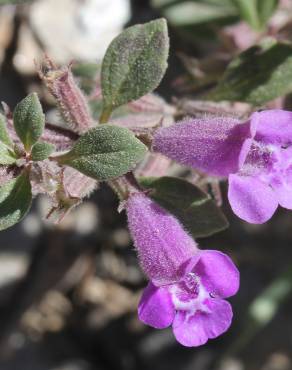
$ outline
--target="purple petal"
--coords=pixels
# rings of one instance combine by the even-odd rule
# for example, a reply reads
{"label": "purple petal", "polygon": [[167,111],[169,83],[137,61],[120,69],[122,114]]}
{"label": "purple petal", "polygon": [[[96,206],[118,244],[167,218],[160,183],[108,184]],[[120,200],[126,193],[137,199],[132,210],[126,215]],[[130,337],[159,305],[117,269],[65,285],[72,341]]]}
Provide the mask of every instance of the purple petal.
{"label": "purple petal", "polygon": [[231,306],[227,301],[219,299],[209,299],[205,301],[205,305],[208,312],[198,311],[193,316],[188,316],[188,313],[184,311],[177,311],[173,324],[173,332],[178,342],[187,347],[199,346],[205,344],[208,339],[215,338],[225,332],[230,326],[233,314]]}
{"label": "purple petal", "polygon": [[172,324],[175,314],[175,309],[171,299],[171,296],[166,287],[157,288],[150,282],[144,291],[138,306],[138,315],[140,320],[146,324],[155,328],[160,329],[166,328]]}
{"label": "purple petal", "polygon": [[225,298],[235,295],[239,288],[239,272],[229,256],[221,252],[213,250],[205,250],[200,252],[200,258],[193,270],[200,278],[202,284],[208,292],[217,297]]}
{"label": "purple petal", "polygon": [[136,193],[128,199],[126,207],[128,218],[128,225],[136,248],[138,252],[138,256],[142,267],[147,276],[151,279],[156,286],[163,285],[178,281],[184,275],[184,267],[188,260],[198,252],[197,246],[194,240],[189,236],[175,217],[163,209],[144,194],[142,193]]}
{"label": "purple petal", "polygon": [[288,209],[292,209],[292,146],[285,149],[281,149],[280,154],[280,160],[278,166],[278,171],[271,174],[270,179],[270,184],[275,192],[279,203],[283,207]]}
{"label": "purple petal", "polygon": [[257,129],[255,139],[260,142],[278,144],[286,145],[292,143],[292,112],[287,111],[283,110],[266,110],[261,112],[256,112],[252,114],[251,119],[252,123],[256,125]]}
{"label": "purple petal", "polygon": [[238,161],[239,169],[243,166],[245,161],[248,156],[248,155],[253,143],[253,139],[246,139],[243,144],[240,152]]}
{"label": "purple petal", "polygon": [[[271,180],[271,185],[274,191],[278,201],[281,206],[287,209],[292,209],[292,182],[290,181],[286,181],[289,179],[287,178],[279,177],[275,177],[275,178]],[[292,174],[292,172],[289,177],[290,179]],[[291,172],[292,170],[291,168],[289,172]],[[288,173],[287,176],[288,177]]]}
{"label": "purple petal", "polygon": [[239,156],[242,163],[245,156],[241,153],[244,142],[253,136],[253,131],[251,127],[250,122],[242,123],[238,120],[231,118],[214,117],[188,120],[158,130],[155,134],[153,142],[153,149],[182,164],[190,166],[216,176],[226,176],[238,170],[239,166]]}
{"label": "purple petal", "polygon": [[230,175],[229,180],[228,198],[232,209],[235,214],[242,219],[250,223],[259,224],[263,223],[270,219],[276,210],[278,205],[278,203],[276,195],[272,188],[255,177],[250,176]]}

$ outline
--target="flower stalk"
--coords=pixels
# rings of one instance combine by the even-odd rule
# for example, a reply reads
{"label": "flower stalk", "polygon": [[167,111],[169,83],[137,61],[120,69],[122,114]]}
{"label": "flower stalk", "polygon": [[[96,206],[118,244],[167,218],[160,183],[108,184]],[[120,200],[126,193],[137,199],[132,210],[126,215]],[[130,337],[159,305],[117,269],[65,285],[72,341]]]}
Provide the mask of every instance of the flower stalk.
{"label": "flower stalk", "polygon": [[101,114],[99,121],[100,125],[101,124],[109,123],[108,122],[112,113],[112,109],[113,108],[109,107],[104,106],[104,107]]}

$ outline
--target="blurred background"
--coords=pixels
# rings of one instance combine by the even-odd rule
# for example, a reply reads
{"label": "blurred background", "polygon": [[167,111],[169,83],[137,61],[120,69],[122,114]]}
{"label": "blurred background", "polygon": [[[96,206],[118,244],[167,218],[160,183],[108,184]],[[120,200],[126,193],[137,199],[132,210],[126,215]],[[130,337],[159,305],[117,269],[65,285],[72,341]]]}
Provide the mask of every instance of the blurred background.
{"label": "blurred background", "polygon": [[[97,191],[69,214],[60,225],[55,226],[43,219],[48,206],[46,197],[37,197],[28,216],[18,225],[0,233],[0,370],[210,370],[292,370],[292,212],[280,208],[270,222],[260,226],[246,224],[233,215],[226,200],[226,185],[222,185],[223,209],[230,223],[230,228],[211,237],[199,240],[200,246],[225,251],[233,258],[241,273],[241,287],[239,293],[231,299],[234,311],[233,325],[227,333],[199,348],[185,348],[176,343],[170,329],[160,331],[149,328],[138,321],[136,311],[139,298],[146,281],[140,270],[127,229],[125,213],[117,213],[118,200],[109,187],[102,184]],[[38,91],[49,115],[54,105],[37,75],[34,62],[41,60],[46,52],[59,66],[72,62],[97,62],[101,60],[110,41],[127,26],[165,16],[169,22],[171,49],[168,72],[157,92],[171,104],[179,104],[185,116],[204,109],[196,97],[200,91],[218,80],[231,58],[255,43],[265,35],[275,35],[279,39],[292,39],[292,0],[281,1],[269,19],[265,30],[256,31],[241,19],[229,0],[189,1],[154,0],[39,0],[33,2],[23,1],[18,5],[0,1],[0,84],[0,100],[5,102],[12,108],[31,91]],[[268,107],[289,107],[289,98],[281,98],[269,103]],[[234,106],[223,107],[232,111]]]}

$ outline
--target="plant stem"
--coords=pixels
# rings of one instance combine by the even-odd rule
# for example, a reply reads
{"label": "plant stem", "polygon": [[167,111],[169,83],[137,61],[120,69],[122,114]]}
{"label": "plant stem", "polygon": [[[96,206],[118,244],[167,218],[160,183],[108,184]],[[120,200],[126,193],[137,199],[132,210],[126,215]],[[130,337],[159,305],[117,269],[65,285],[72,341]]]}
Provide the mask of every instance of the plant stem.
{"label": "plant stem", "polygon": [[110,107],[108,107],[104,106],[100,117],[99,119],[99,123],[102,124],[106,123],[108,122],[112,112],[112,108]]}
{"label": "plant stem", "polygon": [[143,191],[133,173],[134,172],[129,172],[126,174],[116,179],[108,181],[108,183],[110,186],[118,196],[120,200],[121,201],[125,201],[132,193],[139,192]]}
{"label": "plant stem", "polygon": [[121,183],[120,179],[111,180],[107,181],[108,184],[117,195],[119,199],[121,202],[127,199],[129,194],[128,193],[127,189]]}

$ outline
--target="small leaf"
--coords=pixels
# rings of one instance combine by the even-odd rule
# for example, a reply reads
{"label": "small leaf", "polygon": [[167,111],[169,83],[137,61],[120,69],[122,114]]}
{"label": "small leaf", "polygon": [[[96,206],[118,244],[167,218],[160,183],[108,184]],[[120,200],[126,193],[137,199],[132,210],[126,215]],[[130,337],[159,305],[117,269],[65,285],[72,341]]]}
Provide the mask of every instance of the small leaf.
{"label": "small leaf", "polygon": [[240,101],[250,103],[254,105],[262,104],[289,93],[292,92],[292,44],[284,42],[279,42],[270,38],[263,41],[260,45],[254,46],[242,53],[231,62],[228,67],[218,85],[205,98],[209,100],[222,101],[222,100],[233,101]]}
{"label": "small leaf", "polygon": [[6,125],[6,120],[4,115],[0,113],[0,141],[8,146],[12,148],[13,147],[13,143],[8,133]]}
{"label": "small leaf", "polygon": [[102,65],[101,83],[105,109],[112,109],[141,97],[154,90],[159,84],[167,68],[167,60],[169,47],[169,43],[166,20],[159,19],[142,25],[138,25],[128,28],[113,40],[106,52]]}
{"label": "small leaf", "polygon": [[195,238],[209,236],[215,233],[223,230],[228,227],[228,222],[222,212],[215,204],[208,194],[205,193],[195,186],[183,179],[172,177],[163,177],[159,178],[141,178],[139,181],[141,185],[147,189],[154,189],[150,194],[151,198],[161,205],[164,208],[176,216],[180,222],[184,225],[185,229]]}
{"label": "small leaf", "polygon": [[33,0],[0,0],[0,5],[11,4],[19,4],[29,2]]}
{"label": "small leaf", "polygon": [[55,146],[52,144],[45,142],[38,142],[34,144],[32,148],[31,155],[33,161],[41,161],[48,158],[54,151],[55,150]]}
{"label": "small leaf", "polygon": [[170,23],[178,27],[182,26],[199,25],[206,23],[223,20],[229,17],[235,17],[237,14],[236,9],[228,4],[227,6],[223,4],[212,3],[194,2],[186,1],[182,3],[176,3],[172,5],[165,9],[163,13]]}
{"label": "small leaf", "polygon": [[20,102],[16,107],[14,111],[13,118],[15,130],[17,134],[23,143],[26,150],[29,151],[32,145],[39,139],[43,132],[45,123],[45,117],[42,108],[41,104],[36,93],[34,93],[29,95]]}
{"label": "small leaf", "polygon": [[254,28],[255,30],[259,30],[261,26],[258,13],[257,4],[257,0],[233,0],[234,3],[238,8],[241,18],[251,25],[250,26]]}
{"label": "small leaf", "polygon": [[2,142],[0,140],[0,165],[9,165],[15,163],[17,158],[15,153],[14,153],[12,149]]}
{"label": "small leaf", "polygon": [[271,17],[278,4],[278,0],[233,0],[234,5],[237,6],[239,12],[242,19],[249,23],[251,27],[258,31],[266,27],[268,19]]}
{"label": "small leaf", "polygon": [[270,17],[272,16],[279,3],[279,0],[258,0],[257,2],[258,14],[261,24],[261,26],[265,26]]}
{"label": "small leaf", "polygon": [[144,156],[147,150],[146,146],[136,138],[132,132],[125,128],[108,125],[104,125],[92,129],[87,132],[79,139],[70,152],[55,158],[60,164],[64,164],[72,167],[84,174],[98,180],[105,180],[121,176],[133,168]]}
{"label": "small leaf", "polygon": [[29,181],[29,177],[27,173],[23,173],[23,174],[1,186],[0,189],[0,231],[8,228],[19,222],[26,214],[30,208],[32,199],[31,186]]}

